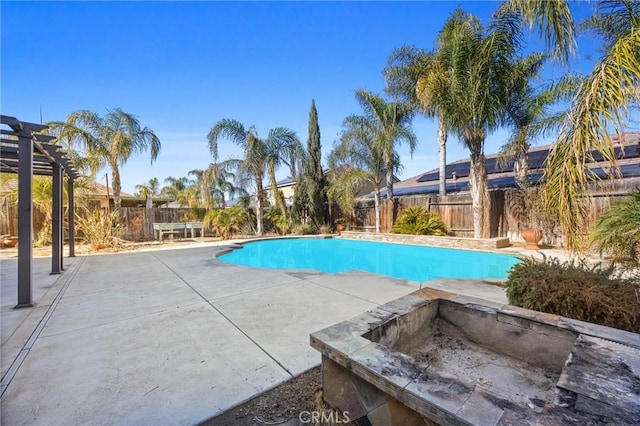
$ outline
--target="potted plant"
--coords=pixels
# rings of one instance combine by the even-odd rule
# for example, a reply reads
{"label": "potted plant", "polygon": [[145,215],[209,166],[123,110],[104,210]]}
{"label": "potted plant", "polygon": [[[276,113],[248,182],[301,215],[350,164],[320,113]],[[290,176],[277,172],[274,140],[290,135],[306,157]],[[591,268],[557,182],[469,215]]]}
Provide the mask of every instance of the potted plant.
{"label": "potted plant", "polygon": [[529,187],[519,189],[513,192],[514,199],[512,206],[513,210],[512,212],[516,220],[519,229],[526,244],[524,249],[538,250],[540,248],[538,244],[543,238],[543,230],[548,222],[538,194],[538,189]]}
{"label": "potted plant", "polygon": [[339,233],[345,230],[346,230],[349,220],[343,217],[341,217],[337,219],[336,218],[335,223],[336,231]]}

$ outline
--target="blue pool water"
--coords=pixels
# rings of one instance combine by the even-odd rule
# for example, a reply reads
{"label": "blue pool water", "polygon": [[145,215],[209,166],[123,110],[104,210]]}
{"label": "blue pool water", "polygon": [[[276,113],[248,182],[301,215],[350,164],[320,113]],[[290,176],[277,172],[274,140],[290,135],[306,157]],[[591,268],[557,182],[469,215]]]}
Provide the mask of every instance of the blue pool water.
{"label": "blue pool water", "polygon": [[253,242],[244,244],[244,248],[235,250],[218,258],[223,261],[246,266],[266,268],[313,269],[331,273],[338,273],[351,270],[361,270],[408,280],[421,282],[436,278],[482,279],[486,278],[503,279],[507,277],[508,270],[520,260],[510,255],[440,248],[338,239],[302,239],[282,239]]}

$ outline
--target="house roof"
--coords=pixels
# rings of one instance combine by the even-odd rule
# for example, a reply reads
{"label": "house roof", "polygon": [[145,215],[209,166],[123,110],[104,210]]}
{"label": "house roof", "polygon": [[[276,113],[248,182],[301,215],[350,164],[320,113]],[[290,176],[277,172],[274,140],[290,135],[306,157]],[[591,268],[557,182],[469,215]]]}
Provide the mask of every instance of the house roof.
{"label": "house roof", "polygon": [[[622,178],[640,177],[640,132],[628,132],[623,134],[621,138],[613,137],[616,155]],[[405,180],[394,185],[394,195],[401,196],[435,193],[439,193],[439,169],[434,169]],[[515,176],[513,170],[513,159],[504,164],[499,164],[498,160],[499,154],[486,155],[486,162],[488,183],[489,189],[515,187]],[[454,192],[467,191],[470,167],[470,158],[465,158],[446,165],[446,189],[448,193]],[[543,174],[543,167],[552,145],[546,145],[531,148],[528,153],[529,165],[530,165],[529,178],[532,183],[538,183]],[[602,155],[596,152],[592,152],[594,160],[588,166],[598,177],[605,177],[607,164],[602,162]],[[454,171],[456,175],[456,181],[452,178]],[[367,197],[373,197],[370,193]],[[387,190],[383,190],[384,195]]]}
{"label": "house roof", "polygon": [[288,177],[276,182],[278,187],[282,187],[292,185],[296,183],[296,182],[292,177],[288,176]]}
{"label": "house roof", "polygon": [[[77,196],[85,197],[86,198],[99,197],[103,198],[107,196],[107,189],[106,185],[93,181],[87,181],[86,186],[81,187],[76,190]],[[119,193],[121,197],[134,197],[133,195],[123,191]],[[113,197],[113,191],[110,186],[108,192],[111,197]]]}

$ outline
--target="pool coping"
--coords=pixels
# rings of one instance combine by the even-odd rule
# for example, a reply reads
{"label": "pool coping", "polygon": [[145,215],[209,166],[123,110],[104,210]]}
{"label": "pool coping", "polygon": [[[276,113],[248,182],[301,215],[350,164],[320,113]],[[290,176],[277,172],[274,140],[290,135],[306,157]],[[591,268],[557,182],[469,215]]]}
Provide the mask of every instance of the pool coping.
{"label": "pool coping", "polygon": [[463,250],[488,251],[493,252],[500,249],[512,246],[508,237],[486,238],[474,238],[443,236],[423,235],[415,235],[384,233],[374,233],[351,231],[343,231],[340,235],[341,238],[353,240],[373,241],[420,246],[425,246],[447,248]]}

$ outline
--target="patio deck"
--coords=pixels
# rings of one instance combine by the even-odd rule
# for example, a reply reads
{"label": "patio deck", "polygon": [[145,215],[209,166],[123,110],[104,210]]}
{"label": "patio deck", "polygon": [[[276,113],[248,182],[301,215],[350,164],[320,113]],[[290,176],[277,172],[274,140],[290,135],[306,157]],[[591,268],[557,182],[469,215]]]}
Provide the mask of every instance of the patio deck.
{"label": "patio deck", "polygon": [[[356,271],[335,275],[309,271],[265,270],[225,264],[214,257],[227,243],[201,244],[194,248],[86,256],[65,260],[66,272],[58,276],[47,275],[50,259],[35,259],[34,308],[14,310],[15,276],[11,274],[13,260],[2,259],[2,371],[3,377],[19,354],[23,359],[6,376],[1,412],[3,424],[195,424],[212,417],[319,364],[321,356],[309,346],[309,334],[414,291],[419,284]],[[456,290],[505,302],[503,289],[494,286],[465,287],[456,282]],[[433,286],[447,286],[443,281]]]}

